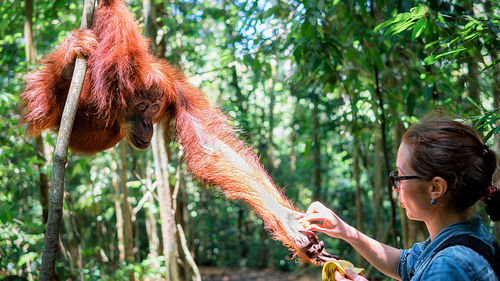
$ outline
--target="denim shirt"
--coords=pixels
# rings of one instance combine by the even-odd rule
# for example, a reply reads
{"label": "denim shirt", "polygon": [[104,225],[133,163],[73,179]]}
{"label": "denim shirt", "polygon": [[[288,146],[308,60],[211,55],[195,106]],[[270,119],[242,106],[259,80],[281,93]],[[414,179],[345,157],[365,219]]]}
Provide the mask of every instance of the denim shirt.
{"label": "denim shirt", "polygon": [[466,246],[458,245],[448,247],[436,253],[435,252],[439,245],[452,236],[459,234],[469,234],[485,242],[493,250],[493,244],[494,239],[492,235],[482,223],[482,219],[478,216],[469,221],[465,221],[453,224],[442,230],[432,241],[428,238],[425,242],[415,243],[411,249],[401,251],[400,257],[397,268],[398,273],[402,280],[488,280],[495,281],[499,280],[490,264],[483,256]]}

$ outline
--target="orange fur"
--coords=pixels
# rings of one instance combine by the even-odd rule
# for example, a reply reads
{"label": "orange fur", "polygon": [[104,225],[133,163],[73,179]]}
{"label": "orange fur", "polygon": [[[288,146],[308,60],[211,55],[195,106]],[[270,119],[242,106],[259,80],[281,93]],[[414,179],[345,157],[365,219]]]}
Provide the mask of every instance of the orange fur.
{"label": "orange fur", "polygon": [[138,93],[152,90],[162,102],[162,108],[154,118],[153,122],[158,122],[164,114],[167,104],[172,102],[176,92],[162,81],[158,64],[164,64],[151,55],[148,47],[149,41],[140,34],[140,29],[123,1],[101,1],[95,15],[92,30],[74,30],[61,44],[57,50],[41,59],[42,69],[26,75],[27,86],[22,96],[25,113],[25,121],[28,125],[27,133],[31,136],[36,136],[46,129],[58,129],[64,105],[70,85],[69,77],[64,77],[64,69],[72,69],[76,56],[88,56],[86,73],[69,145],[74,152],[85,153],[95,153],[113,146],[124,137],[122,127],[124,110],[129,102],[137,97]]}
{"label": "orange fur", "polygon": [[324,252],[321,244],[300,232],[303,228],[295,221],[301,214],[274,184],[251,149],[236,137],[234,128],[229,125],[227,117],[217,109],[211,106],[206,97],[195,87],[189,84],[183,76],[165,61],[154,58],[150,53],[147,39],[141,35],[138,26],[122,0],[102,0],[97,9],[92,29],[73,31],[52,54],[47,55],[42,61],[43,68],[26,76],[27,85],[23,96],[25,115],[29,135],[38,135],[43,129],[58,128],[70,83],[63,73],[71,67],[77,55],[88,56],[88,67],[70,141],[70,148],[77,152],[92,153],[112,147],[126,135],[127,128],[123,124],[123,116],[126,106],[141,95],[154,95],[153,99],[161,99],[161,109],[153,119],[156,123],[164,116],[176,118],[176,137],[184,145],[186,166],[195,177],[210,184],[220,186],[227,198],[245,200],[263,220],[275,239],[279,240],[306,262],[316,262]]}

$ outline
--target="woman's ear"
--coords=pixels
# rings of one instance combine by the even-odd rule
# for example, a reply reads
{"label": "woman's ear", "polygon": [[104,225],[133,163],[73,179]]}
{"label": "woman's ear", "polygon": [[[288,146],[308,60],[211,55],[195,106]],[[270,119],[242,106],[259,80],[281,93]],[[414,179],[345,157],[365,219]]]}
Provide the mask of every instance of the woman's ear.
{"label": "woman's ear", "polygon": [[430,194],[431,200],[437,200],[443,196],[446,192],[448,187],[446,180],[441,177],[437,176],[436,176],[429,182],[431,183],[430,190]]}

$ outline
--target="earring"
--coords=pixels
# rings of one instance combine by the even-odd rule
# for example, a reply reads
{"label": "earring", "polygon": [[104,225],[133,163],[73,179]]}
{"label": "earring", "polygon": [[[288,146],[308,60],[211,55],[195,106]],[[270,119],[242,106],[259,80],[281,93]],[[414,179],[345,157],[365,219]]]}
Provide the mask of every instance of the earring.
{"label": "earring", "polygon": [[431,205],[434,205],[436,202],[433,198],[430,202]]}

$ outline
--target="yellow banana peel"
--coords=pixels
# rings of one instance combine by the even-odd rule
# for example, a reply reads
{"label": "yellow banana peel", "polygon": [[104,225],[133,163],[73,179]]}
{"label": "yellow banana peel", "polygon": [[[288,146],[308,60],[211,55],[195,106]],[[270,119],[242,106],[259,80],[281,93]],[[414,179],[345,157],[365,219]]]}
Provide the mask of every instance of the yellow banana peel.
{"label": "yellow banana peel", "polygon": [[351,262],[344,260],[339,260],[335,261],[329,261],[323,266],[322,273],[322,281],[334,281],[335,279],[335,273],[336,269],[338,271],[344,276],[346,275],[345,268],[348,267],[353,271],[358,274],[360,275],[364,275],[365,274],[365,270],[364,268],[360,268],[354,267],[354,266]]}

